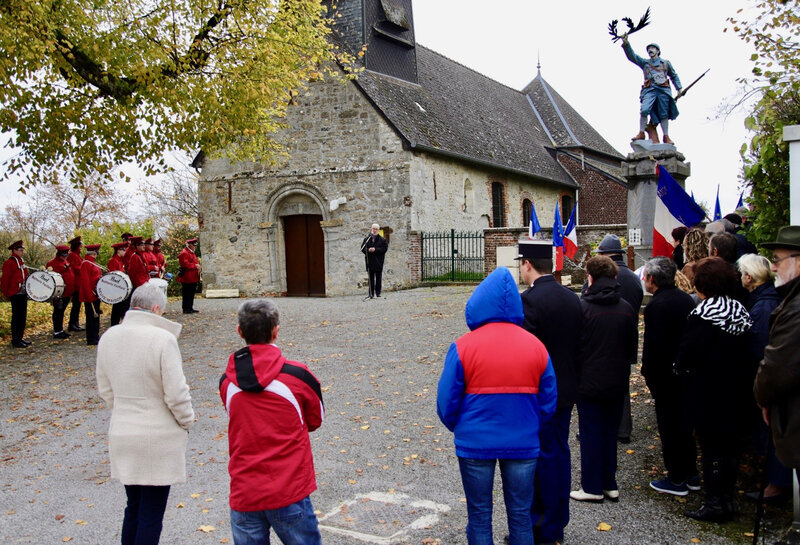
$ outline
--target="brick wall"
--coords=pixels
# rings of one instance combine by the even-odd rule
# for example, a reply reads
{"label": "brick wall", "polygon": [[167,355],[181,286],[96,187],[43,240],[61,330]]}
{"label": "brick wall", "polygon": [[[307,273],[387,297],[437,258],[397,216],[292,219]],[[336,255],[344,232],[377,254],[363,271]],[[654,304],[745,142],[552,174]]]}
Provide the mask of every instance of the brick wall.
{"label": "brick wall", "polygon": [[491,228],[484,230],[484,271],[487,275],[494,270],[497,259],[497,247],[516,246],[520,237],[528,230],[523,228]]}
{"label": "brick wall", "polygon": [[578,224],[595,225],[623,224],[627,222],[627,187],[616,183],[597,171],[587,166],[582,166],[581,161],[562,153],[557,158],[560,163],[580,185],[578,211]]}
{"label": "brick wall", "polygon": [[406,265],[410,275],[411,284],[419,284],[421,280],[422,267],[421,254],[421,233],[418,231],[410,231],[408,234],[408,251]]}

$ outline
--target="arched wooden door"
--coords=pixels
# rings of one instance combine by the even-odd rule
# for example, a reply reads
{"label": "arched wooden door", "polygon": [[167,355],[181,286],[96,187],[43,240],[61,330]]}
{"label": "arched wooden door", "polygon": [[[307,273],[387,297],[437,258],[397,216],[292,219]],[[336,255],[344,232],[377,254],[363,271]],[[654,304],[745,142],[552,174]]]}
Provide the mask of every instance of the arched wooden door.
{"label": "arched wooden door", "polygon": [[287,296],[325,296],[324,241],[324,237],[320,223],[322,219],[322,215],[290,215],[282,217],[284,234],[286,262]]}

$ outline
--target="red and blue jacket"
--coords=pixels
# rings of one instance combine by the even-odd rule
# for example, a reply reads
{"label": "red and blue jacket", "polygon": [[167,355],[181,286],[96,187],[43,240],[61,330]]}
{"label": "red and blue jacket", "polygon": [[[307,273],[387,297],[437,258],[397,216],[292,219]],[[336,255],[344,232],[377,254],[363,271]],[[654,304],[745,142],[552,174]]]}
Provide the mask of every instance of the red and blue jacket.
{"label": "red and blue jacket", "polygon": [[480,284],[467,302],[465,314],[467,324],[471,331],[458,339],[450,346],[438,386],[437,412],[444,425],[455,434],[456,453],[459,457],[482,459],[531,459],[539,456],[539,426],[555,413],[557,397],[556,379],[551,360],[542,342],[521,327],[523,320],[522,300],[517,285],[507,268],[498,268]]}

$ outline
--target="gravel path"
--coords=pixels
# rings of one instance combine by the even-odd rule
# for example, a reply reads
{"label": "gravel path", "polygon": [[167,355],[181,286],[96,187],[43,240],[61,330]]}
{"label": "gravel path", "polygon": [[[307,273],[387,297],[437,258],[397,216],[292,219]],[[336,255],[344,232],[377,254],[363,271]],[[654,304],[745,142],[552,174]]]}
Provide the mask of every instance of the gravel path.
{"label": "gravel path", "polygon": [[[435,412],[436,386],[449,343],[466,331],[463,311],[471,286],[411,289],[367,302],[356,296],[318,299],[284,298],[276,300],[282,316],[278,343],[288,358],[306,362],[323,384],[327,416],[325,423],[312,437],[319,489],[311,497],[322,521],[324,543],[333,545],[366,543],[465,544],[466,510],[451,435],[440,423]],[[106,544],[118,542],[124,501],[123,486],[110,480],[107,447],[108,412],[97,395],[94,377],[94,349],[75,336],[67,341],[55,341],[48,335],[38,335],[28,351],[0,348],[2,425],[0,438],[0,541],[6,543],[49,543]],[[161,542],[165,544],[232,543],[229,525],[226,417],[217,392],[218,380],[229,354],[243,345],[235,331],[235,312],[240,300],[197,300],[198,315],[174,314],[180,304],[172,301],[169,318],[185,324],[180,343],[197,418],[189,437],[188,482],[172,488]],[[636,373],[633,384],[634,436],[632,444],[620,447],[620,503],[572,504],[572,519],[567,529],[566,544],[713,544],[749,543],[753,509],[742,502],[740,522],[721,527],[693,522],[682,516],[682,509],[699,504],[696,494],[684,500],[654,494],[646,485],[662,464],[647,387]],[[505,532],[505,518],[499,484],[496,488],[495,535],[499,544]],[[777,529],[787,522],[785,511],[769,512]],[[578,476],[577,444],[573,444],[574,481]],[[609,531],[597,531],[600,522],[612,526]]]}

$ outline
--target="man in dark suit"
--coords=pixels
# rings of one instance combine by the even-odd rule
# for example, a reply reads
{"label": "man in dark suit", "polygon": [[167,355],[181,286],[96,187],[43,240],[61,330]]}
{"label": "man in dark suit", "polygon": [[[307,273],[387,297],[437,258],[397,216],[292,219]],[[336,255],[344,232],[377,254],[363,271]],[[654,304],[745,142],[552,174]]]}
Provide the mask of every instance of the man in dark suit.
{"label": "man in dark suit", "polygon": [[686,411],[681,380],[672,372],[687,317],[695,306],[693,298],[675,286],[674,279],[677,269],[673,260],[666,257],[657,257],[648,261],[645,267],[645,287],[654,296],[644,310],[644,336],[642,358],[642,373],[655,401],[656,418],[661,441],[662,453],[667,473],[665,478],[651,482],[649,486],[658,492],[680,496],[686,496],[690,490],[699,490],[700,486],[696,463],[696,451],[695,440],[685,418]]}
{"label": "man in dark suit", "polygon": [[379,234],[380,226],[376,223],[371,225],[371,232],[363,241],[361,247],[361,251],[365,256],[365,263],[369,278],[369,298],[377,297],[381,297],[382,283],[382,272],[385,254],[388,249],[388,242]]}
{"label": "man in dark suit", "polygon": [[569,521],[569,496],[571,484],[571,457],[568,443],[570,418],[577,397],[578,377],[578,351],[583,322],[583,312],[577,295],[556,281],[552,273],[552,241],[520,241],[518,255],[521,279],[530,286],[522,295],[524,318],[523,327],[542,341],[550,356],[555,370],[558,393],[556,414],[540,428],[540,455],[536,470],[532,514],[535,542],[542,545],[563,541],[565,528]]}
{"label": "man in dark suit", "polygon": [[[623,258],[624,253],[619,236],[612,234],[606,234],[595,252],[599,255],[604,255],[611,258],[619,268],[617,280],[620,285],[620,294],[623,299],[630,304],[638,317],[644,294],[641,281],[637,274],[630,270]],[[632,429],[632,420],[630,402],[630,395],[624,399],[623,413],[618,432],[618,440],[623,443],[629,443]],[[585,283],[582,289],[582,294],[585,294],[589,283]],[[630,365],[634,365],[638,362],[633,360]]]}

